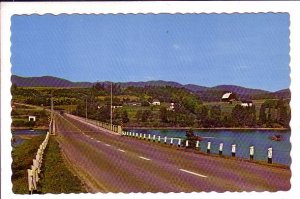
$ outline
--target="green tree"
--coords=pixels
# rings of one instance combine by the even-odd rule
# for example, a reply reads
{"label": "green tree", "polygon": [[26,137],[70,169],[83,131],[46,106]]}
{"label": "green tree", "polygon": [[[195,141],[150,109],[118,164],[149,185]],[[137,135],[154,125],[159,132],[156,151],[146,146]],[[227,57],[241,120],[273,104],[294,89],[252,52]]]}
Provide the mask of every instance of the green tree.
{"label": "green tree", "polygon": [[122,122],[124,123],[128,123],[129,121],[128,113],[127,110],[123,110],[122,113]]}
{"label": "green tree", "polygon": [[165,107],[161,107],[160,110],[160,118],[161,122],[166,123],[168,122],[168,112],[166,108]]}

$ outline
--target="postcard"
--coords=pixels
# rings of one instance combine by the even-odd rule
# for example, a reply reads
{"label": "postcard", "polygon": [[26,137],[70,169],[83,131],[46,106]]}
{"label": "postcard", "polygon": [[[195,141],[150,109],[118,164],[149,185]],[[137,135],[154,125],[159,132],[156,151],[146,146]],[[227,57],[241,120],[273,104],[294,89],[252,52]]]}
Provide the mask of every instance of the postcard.
{"label": "postcard", "polygon": [[239,6],[233,2],[226,6],[210,2],[190,2],[185,5],[181,2],[102,3],[50,3],[45,7],[37,3],[30,8],[21,3],[12,9],[12,4],[4,4],[1,55],[1,169],[1,183],[6,185],[1,190],[12,197],[43,197],[75,197],[64,194],[75,193],[78,198],[82,196],[100,197],[150,197],[154,195],[160,197],[200,197],[204,195],[213,198],[218,193],[233,197],[294,197],[299,183],[297,152],[298,148],[297,99],[297,66],[299,59],[294,56],[300,49],[294,44],[298,40],[296,20],[298,15],[291,3],[282,2],[264,3],[244,3]]}

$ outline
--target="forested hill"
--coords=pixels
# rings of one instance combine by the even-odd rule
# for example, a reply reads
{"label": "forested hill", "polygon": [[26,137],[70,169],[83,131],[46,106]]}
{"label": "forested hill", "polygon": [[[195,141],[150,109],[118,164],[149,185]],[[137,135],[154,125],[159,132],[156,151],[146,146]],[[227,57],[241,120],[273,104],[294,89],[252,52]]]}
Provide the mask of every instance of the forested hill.
{"label": "forested hill", "polygon": [[[278,98],[286,99],[290,99],[290,90],[286,89],[275,92],[271,92],[263,90],[247,88],[239,86],[233,85],[221,85],[213,87],[207,87],[191,84],[182,85],[182,84],[176,82],[159,80],[158,81],[138,82],[129,82],[117,83],[121,88],[136,87],[159,86],[168,86],[178,88],[184,88],[192,92],[200,97],[202,101],[219,101],[221,96],[226,92],[230,91],[235,93],[240,99],[280,99]],[[13,85],[21,87],[53,87],[76,88],[88,88],[92,87],[98,83],[86,82],[74,82],[60,78],[50,76],[34,77],[23,77],[12,75],[11,80]],[[97,82],[106,87],[111,84],[108,82]]]}

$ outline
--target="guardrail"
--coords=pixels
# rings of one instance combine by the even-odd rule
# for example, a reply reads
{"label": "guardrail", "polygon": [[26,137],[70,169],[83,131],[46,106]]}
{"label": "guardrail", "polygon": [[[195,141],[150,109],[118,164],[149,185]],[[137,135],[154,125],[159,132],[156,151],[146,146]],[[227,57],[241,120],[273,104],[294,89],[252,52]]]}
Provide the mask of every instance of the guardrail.
{"label": "guardrail", "polygon": [[[152,137],[151,138],[151,134],[144,134],[140,133],[140,134],[132,132],[124,131],[122,131],[122,136],[132,137],[134,138],[156,142],[161,143],[168,144],[172,146],[174,145],[174,140],[178,139],[177,140],[177,147],[184,147],[188,148],[190,144],[189,140],[185,140],[184,144],[181,138],[172,138],[174,137],[169,138],[166,136],[162,138],[159,135],[156,140],[156,135],[152,135]],[[266,156],[268,164],[272,164],[272,160],[273,150],[271,146],[267,151]],[[255,146],[250,146],[249,149],[249,158],[250,160],[254,160],[255,150]],[[232,144],[231,147],[231,155],[232,157],[236,157],[237,144]],[[209,154],[211,153],[211,143],[212,142],[208,141],[206,147],[206,153]],[[223,157],[223,153],[224,143],[220,143],[219,146],[219,155]],[[200,145],[200,141],[196,141],[195,149],[199,151],[201,150]],[[167,140],[171,140],[168,143]]]}
{"label": "guardrail", "polygon": [[81,121],[85,121],[86,122],[97,126],[105,129],[108,130],[112,131],[121,135],[122,133],[122,127],[119,125],[112,125],[109,123],[102,122],[97,120],[87,119],[79,116],[75,116],[70,114],[67,114],[73,117],[75,117],[81,120]]}
{"label": "guardrail", "polygon": [[31,194],[35,191],[37,191],[37,186],[39,182],[39,177],[41,170],[41,166],[42,164],[44,151],[47,146],[49,139],[50,134],[48,131],[44,140],[37,151],[35,159],[33,159],[33,165],[31,165],[31,169],[27,169],[28,177],[28,184],[29,194]]}

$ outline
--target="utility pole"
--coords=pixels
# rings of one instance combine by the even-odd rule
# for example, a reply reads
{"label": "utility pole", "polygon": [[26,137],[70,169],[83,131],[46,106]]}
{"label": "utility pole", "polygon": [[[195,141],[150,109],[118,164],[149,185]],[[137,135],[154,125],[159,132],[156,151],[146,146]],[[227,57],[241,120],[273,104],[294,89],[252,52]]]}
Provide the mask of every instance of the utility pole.
{"label": "utility pole", "polygon": [[54,117],[53,119],[54,111],[54,107],[53,103],[54,105],[53,100],[53,90],[51,93],[51,132],[49,133],[53,133],[51,134],[55,135],[54,124],[55,126],[54,121]]}
{"label": "utility pole", "polygon": [[111,129],[112,131],[112,81],[111,84],[111,111],[110,109],[111,113],[110,111],[110,117]]}
{"label": "utility pole", "polygon": [[86,97],[86,101],[85,99],[86,103],[86,111],[85,109],[86,115],[85,113],[86,117],[86,122],[87,120],[87,95]]}

